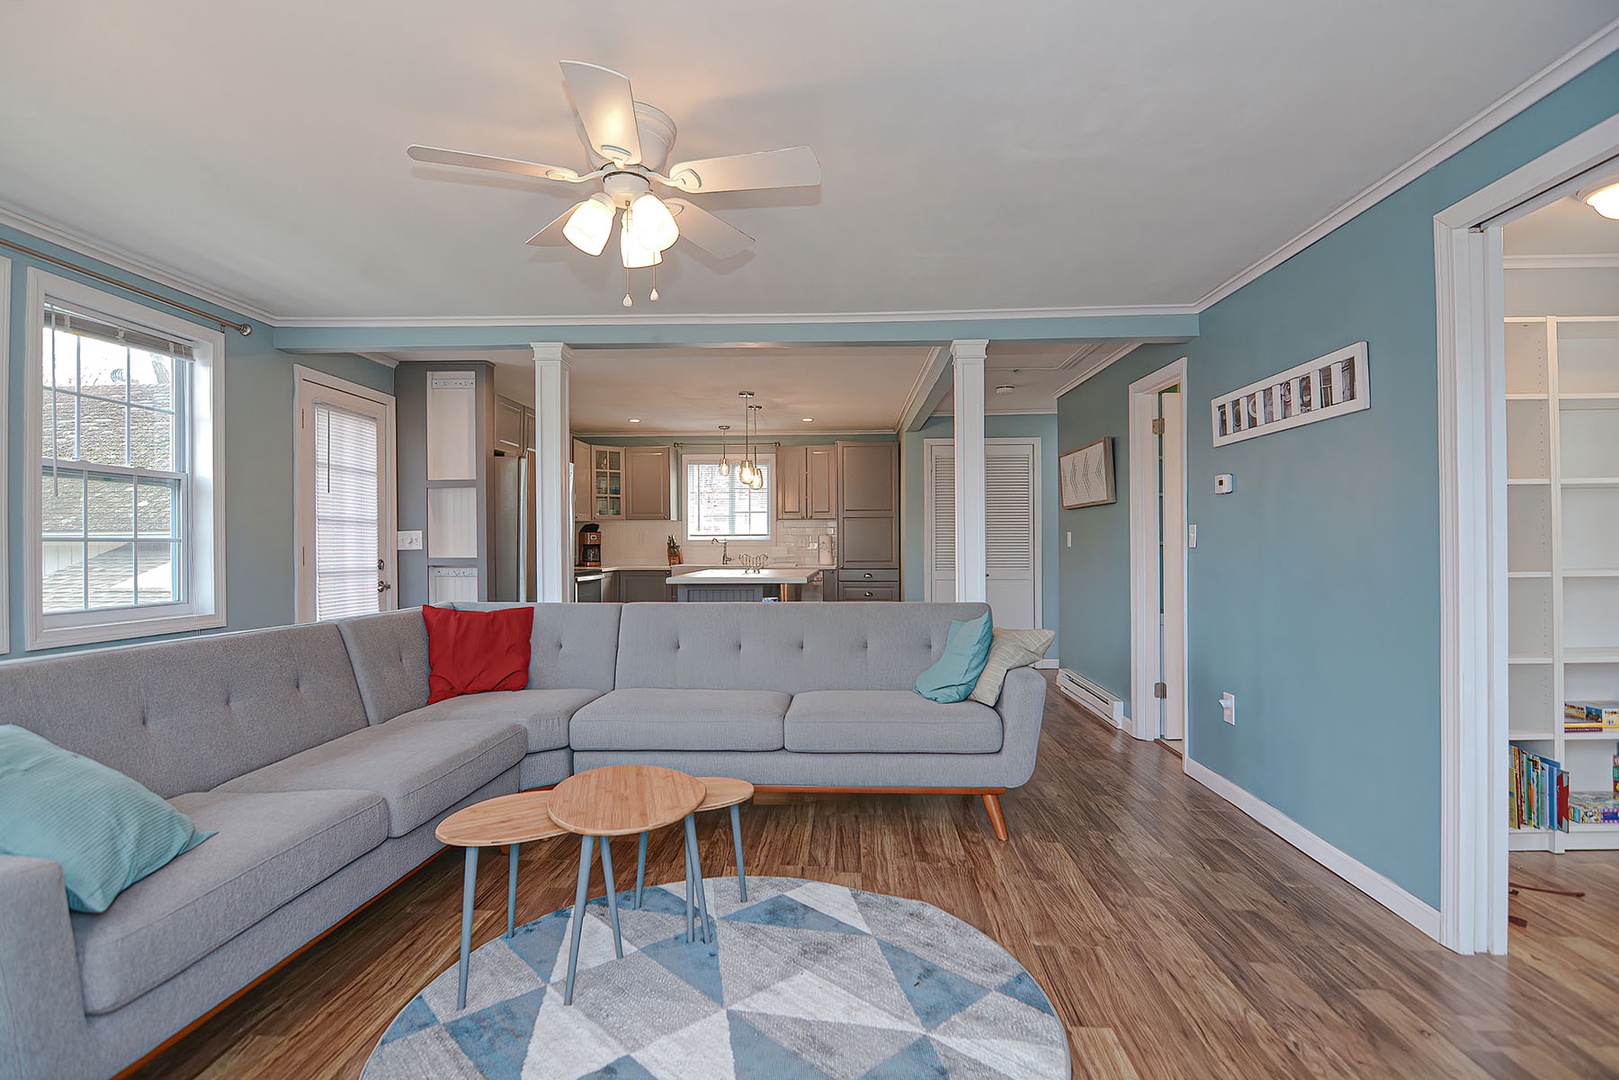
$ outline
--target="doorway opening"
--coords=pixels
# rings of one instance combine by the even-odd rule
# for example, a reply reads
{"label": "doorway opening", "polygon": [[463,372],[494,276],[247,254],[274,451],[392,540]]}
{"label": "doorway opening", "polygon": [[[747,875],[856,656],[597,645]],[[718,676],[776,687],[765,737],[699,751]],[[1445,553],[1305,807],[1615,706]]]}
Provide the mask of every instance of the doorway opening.
{"label": "doorway opening", "polygon": [[1131,585],[1131,678],[1130,733],[1140,739],[1163,739],[1183,754],[1186,734],[1186,648],[1187,566],[1185,385],[1187,361],[1184,357],[1132,383],[1129,388],[1130,565]]}
{"label": "doorway opening", "polygon": [[[1603,678],[1600,661],[1612,651],[1611,691],[1619,697],[1619,623],[1590,600],[1619,576],[1613,542],[1584,528],[1568,529],[1568,515],[1603,515],[1601,476],[1583,472],[1608,453],[1619,473],[1619,441],[1600,420],[1619,418],[1619,333],[1604,346],[1605,325],[1568,289],[1553,311],[1507,311],[1505,229],[1608,178],[1619,181],[1619,118],[1610,118],[1435,216],[1439,380],[1441,583],[1441,942],[1459,952],[1507,952],[1509,850],[1539,841],[1551,851],[1565,845],[1553,806],[1549,831],[1512,832],[1514,747],[1566,752],[1571,745],[1563,710],[1578,682],[1587,691]],[[1569,317],[1575,383],[1563,386],[1563,316]],[[1605,371],[1615,379],[1611,399],[1600,392]],[[1569,269],[1579,260],[1555,260],[1539,259]]]}
{"label": "doorway opening", "polygon": [[392,396],[300,366],[296,368],[295,453],[296,618],[302,624],[395,609],[396,445],[394,402]]}

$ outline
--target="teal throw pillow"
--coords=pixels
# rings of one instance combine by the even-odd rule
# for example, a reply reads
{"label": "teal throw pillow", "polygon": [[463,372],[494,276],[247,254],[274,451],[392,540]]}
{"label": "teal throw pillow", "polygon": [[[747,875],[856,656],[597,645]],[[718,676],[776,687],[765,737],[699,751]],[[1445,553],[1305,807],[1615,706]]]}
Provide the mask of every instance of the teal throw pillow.
{"label": "teal throw pillow", "polygon": [[939,660],[917,677],[915,691],[932,701],[944,703],[959,702],[967,698],[972,691],[986,663],[993,639],[990,613],[986,613],[978,619],[952,622],[944,651]]}
{"label": "teal throw pillow", "polygon": [[0,854],[48,859],[62,865],[70,909],[94,914],[105,911],[121,891],[214,834],[198,832],[189,818],[133,779],[109,767],[59,747],[35,733],[14,725],[0,725]]}

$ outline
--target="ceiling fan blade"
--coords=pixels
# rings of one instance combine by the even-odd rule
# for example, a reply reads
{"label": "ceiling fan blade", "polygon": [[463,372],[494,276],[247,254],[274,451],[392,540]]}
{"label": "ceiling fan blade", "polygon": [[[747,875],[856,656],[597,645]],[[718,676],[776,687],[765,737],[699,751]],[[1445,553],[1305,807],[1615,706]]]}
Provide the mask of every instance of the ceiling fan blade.
{"label": "ceiling fan blade", "polygon": [[560,62],[567,86],[592,148],[602,156],[623,164],[638,164],[642,158],[630,80],[624,74],[596,65],[579,61],[565,60]]}
{"label": "ceiling fan blade", "polygon": [[714,192],[818,185],[821,181],[820,165],[813,151],[807,145],[778,150],[689,161],[677,164],[669,170],[669,184],[688,192]]}
{"label": "ceiling fan blade", "polygon": [[556,166],[452,150],[416,145],[412,145],[407,150],[408,156],[417,161],[531,176],[543,179],[574,183],[582,182],[585,178],[574,170]]}
{"label": "ceiling fan blade", "polygon": [[682,199],[663,200],[674,218],[681,237],[719,259],[725,259],[740,254],[753,244],[754,238],[699,207]]}
{"label": "ceiling fan blade", "polygon": [[539,246],[564,246],[570,243],[564,235],[563,231],[568,219],[582,203],[576,203],[553,220],[541,230],[524,242],[528,245]]}

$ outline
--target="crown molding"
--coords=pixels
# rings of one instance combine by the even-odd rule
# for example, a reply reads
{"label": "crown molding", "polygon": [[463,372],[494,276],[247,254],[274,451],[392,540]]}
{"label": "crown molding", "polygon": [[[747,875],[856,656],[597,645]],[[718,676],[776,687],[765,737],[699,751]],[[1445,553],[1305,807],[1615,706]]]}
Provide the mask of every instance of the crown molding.
{"label": "crown molding", "polygon": [[1617,18],[1481,111],[1477,115],[1334,210],[1312,226],[1208,292],[1192,306],[1199,314],[1327,235],[1567,83],[1619,49],[1619,22]]}
{"label": "crown molding", "polygon": [[1583,269],[1610,269],[1619,268],[1619,253],[1596,253],[1588,254],[1512,255],[1504,256],[1503,263],[1506,270],[1560,270]]}
{"label": "crown molding", "polygon": [[110,245],[78,235],[44,219],[34,217],[0,201],[0,224],[45,242],[182,293],[193,299],[218,306],[242,317],[274,326],[279,324],[274,316],[255,305],[237,297],[222,293],[161,265]]}
{"label": "crown molding", "polygon": [[433,328],[648,326],[767,325],[796,324],[807,325],[885,323],[968,322],[999,320],[1054,320],[1088,318],[1187,316],[1199,314],[1196,305],[1144,305],[1104,307],[976,309],[925,311],[853,312],[834,313],[694,314],[675,316],[627,315],[540,315],[453,317],[446,316],[321,318],[287,317],[274,320],[275,327],[334,329],[354,327]]}
{"label": "crown molding", "polygon": [[1052,395],[1054,399],[1058,399],[1122,358],[1142,344],[1138,342],[1127,342],[1101,355],[1097,361],[1082,371],[1072,380],[1055,391]]}

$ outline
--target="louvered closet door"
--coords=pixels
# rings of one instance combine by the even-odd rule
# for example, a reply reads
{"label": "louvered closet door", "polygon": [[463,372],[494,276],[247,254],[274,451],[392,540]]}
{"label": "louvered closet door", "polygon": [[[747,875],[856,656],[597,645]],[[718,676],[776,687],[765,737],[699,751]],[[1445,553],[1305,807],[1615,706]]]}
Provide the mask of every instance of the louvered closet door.
{"label": "louvered closet door", "polygon": [[[1035,444],[1028,440],[986,440],[986,518],[987,594],[995,625],[1011,628],[1031,628],[1038,625],[1035,513]],[[929,508],[928,567],[934,600],[947,601],[955,598],[955,513],[953,444],[932,443],[928,459]]]}

